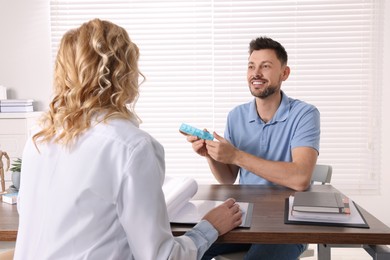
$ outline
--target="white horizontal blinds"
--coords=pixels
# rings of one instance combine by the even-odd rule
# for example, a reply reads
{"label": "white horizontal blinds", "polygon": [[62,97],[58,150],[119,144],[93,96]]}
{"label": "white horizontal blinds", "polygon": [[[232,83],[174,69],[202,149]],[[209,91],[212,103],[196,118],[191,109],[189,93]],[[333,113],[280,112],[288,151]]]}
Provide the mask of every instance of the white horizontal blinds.
{"label": "white horizontal blinds", "polygon": [[[316,105],[321,111],[322,134],[320,162],[328,162],[333,165],[334,171],[332,183],[346,191],[358,191],[362,193],[375,192],[379,184],[379,142],[371,137],[377,136],[378,128],[374,127],[372,119],[378,116],[377,112],[378,106],[376,94],[379,86],[375,81],[377,77],[376,73],[377,55],[378,49],[376,45],[379,35],[377,23],[379,16],[379,10],[374,2],[370,3],[366,1],[335,1],[328,4],[322,4],[319,12],[312,11],[315,17],[310,18],[313,24],[318,24],[316,29],[304,25],[308,17],[307,12],[311,11],[310,6],[303,5],[298,9],[304,16],[296,22],[306,31],[292,47],[297,58],[292,65],[297,72],[292,76],[291,92]],[[323,11],[328,9],[328,15]],[[301,41],[301,37],[305,38],[305,41]],[[304,54],[303,58],[298,58]]]}
{"label": "white horizontal blinds", "polygon": [[140,39],[139,44],[142,56],[140,66],[147,79],[141,90],[140,98],[136,108],[143,121],[141,127],[150,133],[164,145],[166,156],[166,170],[167,174],[180,176],[187,175],[194,177],[200,182],[211,182],[212,178],[205,160],[193,152],[191,145],[178,130],[182,122],[201,128],[212,128],[213,110],[213,86],[212,19],[212,7],[210,1],[176,1],[170,2],[158,1],[153,4],[146,4],[139,10],[148,21],[143,27],[141,31],[153,40],[147,42]]}
{"label": "white horizontal blinds", "polygon": [[204,159],[194,154],[189,143],[177,132],[181,122],[216,131],[223,135],[227,113],[235,106],[252,99],[246,81],[246,72],[249,40],[265,35],[281,42],[286,48],[289,55],[289,64],[292,70],[290,77],[281,87],[287,94],[316,105],[321,113],[322,130],[319,163],[331,164],[334,169],[332,183],[347,192],[373,193],[378,187],[379,161],[379,128],[375,126],[380,106],[377,76],[379,32],[381,17],[381,8],[376,0],[358,1],[260,1],[218,0],[210,1],[57,1],[51,0],[53,50],[56,51],[57,42],[65,31],[95,17],[110,20],[124,26],[141,50],[140,66],[147,79],[141,88],[141,94],[136,110],[144,122],[141,127],[157,138],[164,146],[166,151],[167,173],[173,175],[191,175],[201,183],[215,182]]}
{"label": "white horizontal blinds", "polygon": [[[332,184],[350,193],[375,193],[379,184],[379,129],[375,125],[379,110],[377,77],[378,47],[380,8],[375,1],[237,1],[215,0],[214,5],[215,73],[215,109],[218,114],[226,114],[233,105],[248,99],[246,95],[249,91],[245,80],[248,44],[250,40],[260,36],[268,36],[282,43],[288,52],[291,74],[288,80],[283,83],[282,88],[288,95],[316,105],[321,113],[321,145],[318,163],[331,164],[333,168]],[[223,129],[225,121],[225,117],[215,117],[217,129]]]}
{"label": "white horizontal blinds", "polygon": [[206,160],[193,152],[191,145],[178,130],[182,122],[201,128],[213,129],[213,61],[212,6],[211,1],[89,1],[56,1],[51,1],[53,50],[56,51],[58,42],[65,31],[95,17],[110,20],[126,28],[130,36],[140,49],[141,55],[139,67],[147,80],[142,84],[140,97],[136,106],[136,111],[143,121],[140,127],[150,133],[164,145],[166,156],[166,173],[172,175],[188,175],[196,178],[201,183],[216,182],[211,175]]}

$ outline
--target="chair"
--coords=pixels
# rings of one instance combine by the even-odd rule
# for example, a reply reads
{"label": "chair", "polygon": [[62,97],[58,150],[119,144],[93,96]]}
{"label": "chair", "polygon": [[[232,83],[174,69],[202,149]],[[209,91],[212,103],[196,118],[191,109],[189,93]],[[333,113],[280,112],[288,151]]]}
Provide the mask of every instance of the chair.
{"label": "chair", "polygon": [[313,172],[311,180],[312,183],[317,182],[319,182],[323,184],[330,183],[332,175],[332,166],[328,165],[323,165],[317,164]]}
{"label": "chair", "polygon": [[[311,183],[319,182],[322,184],[330,183],[332,175],[332,166],[330,165],[325,165],[317,164],[314,169],[312,174]],[[246,251],[241,251],[243,252],[238,252],[220,255],[215,257],[214,259],[217,260],[243,260],[246,253]],[[302,253],[300,257],[301,258],[314,256],[314,249],[309,248]]]}

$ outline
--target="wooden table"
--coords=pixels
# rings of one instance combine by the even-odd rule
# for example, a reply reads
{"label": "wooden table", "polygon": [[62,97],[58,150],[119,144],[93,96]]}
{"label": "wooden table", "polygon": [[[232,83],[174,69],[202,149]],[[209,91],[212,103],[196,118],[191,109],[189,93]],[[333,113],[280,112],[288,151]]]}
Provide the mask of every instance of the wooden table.
{"label": "wooden table", "polygon": [[[238,228],[220,237],[217,242],[226,243],[298,243],[319,244],[319,259],[330,259],[330,246],[339,245],[349,247],[349,245],[364,245],[364,248],[376,259],[390,259],[390,250],[380,245],[390,245],[390,228],[359,206],[359,208],[370,227],[369,229],[307,225],[300,225],[284,224],[284,203],[286,198],[294,193],[293,190],[281,187],[270,187],[254,185],[200,185],[197,193],[194,198],[197,199],[207,199],[224,200],[230,197],[234,198],[238,201],[254,202],[254,204],[251,228]],[[17,206],[0,202],[0,241],[15,241],[17,236],[18,222]],[[176,224],[172,226],[172,231],[174,235],[181,235],[192,227],[188,225],[180,225]],[[310,190],[317,191],[329,191],[336,190],[330,185],[314,185]]]}
{"label": "wooden table", "polygon": [[[197,193],[193,199],[200,199],[223,200],[232,197],[239,201],[253,202],[254,206],[253,211],[252,224],[250,228],[238,228],[220,237],[217,242],[226,243],[274,243],[281,244],[296,243],[319,244],[319,259],[330,259],[330,246],[346,246],[355,245],[364,246],[367,251],[376,259],[390,259],[390,252],[388,248],[380,245],[390,245],[390,228],[376,218],[364,209],[358,206],[365,219],[370,227],[369,229],[361,228],[339,227],[328,226],[284,224],[284,219],[285,199],[294,194],[293,190],[281,187],[271,187],[255,185],[200,185]],[[181,235],[190,228],[190,226],[174,224],[172,228],[174,235]],[[315,191],[334,191],[337,190],[330,185],[313,185],[310,190]],[[384,255],[385,258],[378,258],[378,254]]]}

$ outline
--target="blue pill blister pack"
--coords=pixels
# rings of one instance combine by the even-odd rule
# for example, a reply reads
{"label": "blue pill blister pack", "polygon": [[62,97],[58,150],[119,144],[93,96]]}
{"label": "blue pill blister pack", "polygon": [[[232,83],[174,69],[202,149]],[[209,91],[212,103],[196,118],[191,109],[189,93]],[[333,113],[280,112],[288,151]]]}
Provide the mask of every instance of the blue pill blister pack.
{"label": "blue pill blister pack", "polygon": [[192,126],[188,125],[184,123],[182,123],[179,129],[179,131],[180,131],[187,134],[196,136],[202,139],[211,140],[215,139],[214,138],[212,134],[208,132],[201,130]]}

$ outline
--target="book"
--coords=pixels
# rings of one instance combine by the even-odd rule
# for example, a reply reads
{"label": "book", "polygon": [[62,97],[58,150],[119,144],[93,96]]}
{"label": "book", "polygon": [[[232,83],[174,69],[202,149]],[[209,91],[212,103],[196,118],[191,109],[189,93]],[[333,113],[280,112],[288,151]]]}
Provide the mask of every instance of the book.
{"label": "book", "polygon": [[34,100],[32,99],[3,99],[1,100],[0,101],[0,105],[3,106],[7,106],[24,105],[33,105]]}
{"label": "book", "polygon": [[31,105],[32,106],[28,105],[30,106],[0,106],[0,112],[5,112],[3,113],[12,112],[33,112],[33,106]]}
{"label": "book", "polygon": [[0,112],[33,112],[33,100],[31,99],[3,99],[5,100],[0,100]]}
{"label": "book", "polygon": [[16,204],[17,202],[17,198],[18,194],[16,191],[15,193],[11,193],[3,194],[2,197],[2,201],[9,204]]}
{"label": "book", "polygon": [[285,200],[284,223],[287,224],[310,225],[329,226],[351,227],[360,228],[370,228],[354,201],[350,200],[350,214],[318,213],[305,212],[305,217],[297,216],[292,212],[292,208],[294,197],[291,196]]}
{"label": "book", "polygon": [[[184,178],[166,176],[163,186],[163,190],[167,207],[169,219],[171,223],[184,224],[195,224],[199,222],[208,211],[221,204],[224,201],[214,200],[196,200],[191,198],[196,194],[198,187],[197,183],[193,178],[183,177]],[[241,227],[250,227],[252,218],[253,203],[245,202],[236,202],[238,203],[243,214]]]}
{"label": "book", "polygon": [[[343,220],[347,220],[351,217],[350,214],[350,210],[349,199],[345,197],[345,201],[344,205],[348,204],[347,205],[348,210],[346,211],[349,213],[341,214],[336,213],[318,212],[314,212],[296,211],[292,209],[291,211],[291,215],[296,218],[298,219],[307,220],[317,219],[318,220],[336,220],[334,221]],[[290,204],[292,205],[294,200],[294,196],[290,196],[289,201],[290,199]]]}
{"label": "book", "polygon": [[294,211],[315,212],[340,213],[347,213],[348,209],[345,207],[344,203],[343,198],[339,192],[313,192],[307,191],[305,192],[295,192],[294,197],[294,202],[292,208]]}

